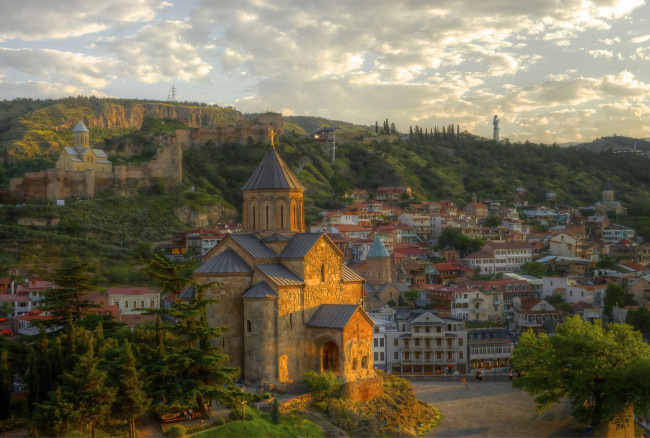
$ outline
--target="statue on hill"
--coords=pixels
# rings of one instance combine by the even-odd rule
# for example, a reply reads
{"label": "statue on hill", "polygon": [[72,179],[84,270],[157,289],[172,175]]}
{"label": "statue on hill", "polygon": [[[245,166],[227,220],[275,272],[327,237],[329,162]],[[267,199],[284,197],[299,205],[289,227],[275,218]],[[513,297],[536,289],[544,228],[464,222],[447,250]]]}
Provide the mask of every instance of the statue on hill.
{"label": "statue on hill", "polygon": [[494,115],[493,122],[493,139],[495,142],[499,142],[499,121],[498,115]]}

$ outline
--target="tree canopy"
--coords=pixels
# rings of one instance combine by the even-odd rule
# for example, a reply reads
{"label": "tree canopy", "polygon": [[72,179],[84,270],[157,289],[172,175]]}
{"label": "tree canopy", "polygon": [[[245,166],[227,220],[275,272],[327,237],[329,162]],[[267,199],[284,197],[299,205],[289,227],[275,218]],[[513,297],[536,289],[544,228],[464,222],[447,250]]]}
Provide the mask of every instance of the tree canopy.
{"label": "tree canopy", "polygon": [[523,264],[521,268],[522,272],[527,275],[533,276],[537,278],[541,278],[545,275],[547,271],[546,266],[542,263],[534,261],[528,262]]}
{"label": "tree canopy", "polygon": [[522,372],[522,377],[515,380],[513,386],[536,395],[537,411],[543,411],[567,397],[571,400],[573,416],[582,423],[593,426],[616,419],[628,408],[632,406],[639,412],[646,412],[650,406],[650,381],[647,377],[650,366],[650,347],[642,341],[640,334],[627,324],[610,324],[604,329],[600,321],[585,322],[578,316],[568,317],[564,324],[558,327],[556,335],[550,338],[545,334],[535,335],[531,330],[524,333],[519,337],[518,348],[514,350],[512,362],[515,369]]}
{"label": "tree canopy", "polygon": [[476,238],[472,238],[465,236],[459,228],[451,227],[447,226],[442,232],[438,240],[438,246],[441,248],[451,247],[459,251],[463,254],[479,251],[483,245],[484,242],[480,239]]}
{"label": "tree canopy", "polygon": [[614,284],[608,284],[603,301],[604,307],[604,313],[611,316],[613,307],[615,306],[619,307],[636,305],[638,304],[634,299],[633,295],[626,292],[622,286]]}

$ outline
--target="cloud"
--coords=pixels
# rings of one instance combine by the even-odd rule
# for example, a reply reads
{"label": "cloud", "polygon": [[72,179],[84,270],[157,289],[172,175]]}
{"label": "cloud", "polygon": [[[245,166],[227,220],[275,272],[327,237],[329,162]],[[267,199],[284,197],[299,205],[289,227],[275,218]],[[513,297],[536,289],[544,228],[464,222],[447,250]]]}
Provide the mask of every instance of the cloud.
{"label": "cloud", "polygon": [[212,69],[212,65],[203,59],[194,41],[196,36],[190,24],[180,21],[167,21],[142,27],[134,34],[118,40],[109,39],[100,41],[96,44],[104,48],[113,54],[120,62],[121,76],[131,78],[146,83],[154,83],[162,80],[177,79],[185,81],[204,80]]}
{"label": "cloud", "polygon": [[53,1],[49,0],[22,0],[15,2],[9,0],[13,5],[6,5],[0,15],[0,41],[15,39],[29,41],[67,38],[102,31],[119,24],[152,21],[156,16],[157,11],[169,5],[169,3],[155,0],[140,0],[136,2],[129,0],[104,0],[100,2],[94,2],[82,0]]}
{"label": "cloud", "polygon": [[0,48],[0,65],[4,65],[6,69],[11,69],[28,76],[35,78],[45,78],[63,83],[73,83],[73,87],[86,88],[105,88],[110,78],[110,74],[105,73],[115,68],[115,62],[109,59],[91,56],[80,53],[65,52],[48,49],[14,49]]}

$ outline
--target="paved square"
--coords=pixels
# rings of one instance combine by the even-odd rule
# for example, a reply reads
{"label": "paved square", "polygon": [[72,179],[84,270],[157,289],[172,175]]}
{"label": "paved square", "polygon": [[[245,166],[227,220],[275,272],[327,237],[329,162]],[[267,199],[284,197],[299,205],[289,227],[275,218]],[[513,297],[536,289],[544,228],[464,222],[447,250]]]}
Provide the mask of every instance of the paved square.
{"label": "paved square", "polygon": [[537,415],[534,397],[520,390],[512,388],[510,381],[485,381],[478,383],[474,380],[470,380],[468,389],[463,389],[461,381],[411,381],[416,395],[420,400],[431,404],[440,410],[443,416],[440,424],[424,436],[431,437],[571,437],[586,436],[585,429],[570,415],[571,407],[570,402],[566,400]]}

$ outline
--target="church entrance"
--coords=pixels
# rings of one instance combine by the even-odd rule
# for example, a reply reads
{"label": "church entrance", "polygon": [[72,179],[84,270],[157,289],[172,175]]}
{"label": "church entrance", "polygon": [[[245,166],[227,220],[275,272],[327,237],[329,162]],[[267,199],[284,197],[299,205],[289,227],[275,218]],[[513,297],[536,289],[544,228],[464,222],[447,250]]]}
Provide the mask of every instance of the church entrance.
{"label": "church entrance", "polygon": [[333,341],[328,341],[323,344],[322,348],[322,352],[321,371],[326,373],[327,371],[337,373],[339,372],[339,351],[338,347]]}

